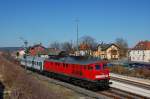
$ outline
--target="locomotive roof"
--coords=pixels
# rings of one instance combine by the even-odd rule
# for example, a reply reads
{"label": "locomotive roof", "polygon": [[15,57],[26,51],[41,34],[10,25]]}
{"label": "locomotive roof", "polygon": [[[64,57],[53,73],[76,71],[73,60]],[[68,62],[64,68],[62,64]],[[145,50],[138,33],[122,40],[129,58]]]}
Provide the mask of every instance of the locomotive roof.
{"label": "locomotive roof", "polygon": [[67,57],[63,57],[49,58],[48,61],[58,62],[63,63],[77,64],[80,64],[85,65],[95,63],[100,61],[100,59],[96,58],[91,58],[79,57],[75,57],[65,56]]}

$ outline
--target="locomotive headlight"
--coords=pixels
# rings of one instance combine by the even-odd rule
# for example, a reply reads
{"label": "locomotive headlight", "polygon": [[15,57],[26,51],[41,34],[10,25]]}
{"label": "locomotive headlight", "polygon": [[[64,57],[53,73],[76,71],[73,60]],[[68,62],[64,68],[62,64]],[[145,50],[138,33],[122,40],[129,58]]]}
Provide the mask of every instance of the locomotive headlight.
{"label": "locomotive headlight", "polygon": [[105,75],[96,75],[96,78],[105,78]]}
{"label": "locomotive headlight", "polygon": [[96,75],[95,78],[103,78],[108,77],[108,75]]}
{"label": "locomotive headlight", "polygon": [[108,77],[108,75],[105,76]]}

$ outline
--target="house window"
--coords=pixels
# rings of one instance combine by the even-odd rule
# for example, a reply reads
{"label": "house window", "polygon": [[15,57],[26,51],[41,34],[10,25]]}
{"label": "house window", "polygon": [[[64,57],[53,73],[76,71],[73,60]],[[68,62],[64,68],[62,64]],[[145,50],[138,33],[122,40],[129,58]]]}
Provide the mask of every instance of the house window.
{"label": "house window", "polygon": [[101,51],[102,48],[99,46],[98,51]]}
{"label": "house window", "polygon": [[117,50],[111,50],[111,54],[113,55],[117,55]]}

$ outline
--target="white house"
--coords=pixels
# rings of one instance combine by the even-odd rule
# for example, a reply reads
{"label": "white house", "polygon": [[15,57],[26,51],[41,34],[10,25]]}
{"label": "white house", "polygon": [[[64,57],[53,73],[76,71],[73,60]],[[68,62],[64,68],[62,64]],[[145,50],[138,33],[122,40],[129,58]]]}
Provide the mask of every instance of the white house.
{"label": "white house", "polygon": [[81,45],[80,43],[79,50],[80,51],[75,51],[75,55],[78,56],[82,56],[91,55],[92,51],[89,44],[82,43]]}
{"label": "white house", "polygon": [[19,56],[23,56],[25,54],[25,50],[20,50],[19,52]]}
{"label": "white house", "polygon": [[129,51],[129,58],[131,61],[144,62],[150,62],[150,41],[140,41],[136,46]]}
{"label": "white house", "polygon": [[24,49],[20,49],[20,50],[16,52],[20,55],[18,57],[16,54],[16,58],[22,58],[24,56],[25,52],[25,50]]}

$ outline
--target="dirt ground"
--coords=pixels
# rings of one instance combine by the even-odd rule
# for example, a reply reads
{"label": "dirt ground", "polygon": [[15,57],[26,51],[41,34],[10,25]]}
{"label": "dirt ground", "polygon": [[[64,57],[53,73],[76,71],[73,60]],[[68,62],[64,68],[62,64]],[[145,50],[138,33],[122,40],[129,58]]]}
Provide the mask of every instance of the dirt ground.
{"label": "dirt ground", "polygon": [[3,93],[4,99],[90,99],[89,97],[85,97],[85,96],[75,92],[62,86],[56,85],[55,84],[46,82],[38,79],[31,74],[26,72],[23,68],[18,65],[17,65],[12,62],[11,63],[11,58],[7,59],[8,58],[1,55],[0,56],[0,76],[1,74],[0,81],[5,87],[4,91],[5,93],[4,95]]}

